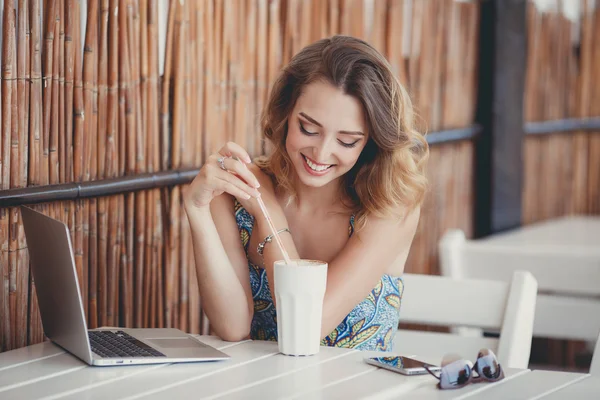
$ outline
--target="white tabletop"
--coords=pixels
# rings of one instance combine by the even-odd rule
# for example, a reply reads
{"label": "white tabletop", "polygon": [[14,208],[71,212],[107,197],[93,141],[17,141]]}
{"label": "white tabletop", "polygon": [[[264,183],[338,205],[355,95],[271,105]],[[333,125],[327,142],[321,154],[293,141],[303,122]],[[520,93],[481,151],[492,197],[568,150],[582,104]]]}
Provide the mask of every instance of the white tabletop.
{"label": "white tabletop", "polygon": [[91,367],[48,342],[0,354],[0,399],[184,399],[278,399],[283,398],[306,399],[384,399],[388,398],[437,399],[474,398],[484,393],[486,399],[527,399],[551,396],[559,390],[577,394],[576,399],[596,398],[600,388],[600,381],[586,374],[510,369],[505,370],[506,379],[497,383],[473,384],[461,389],[440,391],[436,386],[437,380],[429,375],[409,377],[368,365],[363,360],[367,353],[340,348],[322,347],[318,355],[309,357],[290,357],[279,354],[275,342],[251,341],[228,343],[211,336],[200,336],[199,340],[222,350],[232,357],[226,361],[186,364],[163,364],[144,366]]}
{"label": "white tabletop", "polygon": [[578,249],[588,251],[593,251],[600,254],[600,217],[596,216],[568,216],[559,218],[552,219],[528,225],[492,235],[479,240],[482,242],[498,245],[525,247],[533,247],[537,246],[542,247]]}

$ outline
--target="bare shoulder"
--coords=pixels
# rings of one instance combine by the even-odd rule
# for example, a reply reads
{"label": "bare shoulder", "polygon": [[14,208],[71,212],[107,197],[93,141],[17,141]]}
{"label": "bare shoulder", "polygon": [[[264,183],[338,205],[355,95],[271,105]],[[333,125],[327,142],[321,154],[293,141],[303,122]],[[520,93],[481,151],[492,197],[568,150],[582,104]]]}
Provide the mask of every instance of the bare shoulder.
{"label": "bare shoulder", "polygon": [[[378,241],[387,238],[391,240],[398,238],[398,234],[403,235],[401,234],[413,236],[419,223],[420,215],[420,207],[417,207],[411,210],[403,210],[397,213],[403,216],[398,218],[369,217],[369,218],[364,228],[358,231],[359,237],[376,237]],[[396,234],[390,238],[390,234]]]}
{"label": "bare shoulder", "polygon": [[347,245],[353,248],[351,252],[367,255],[369,259],[376,263],[370,265],[379,265],[384,269],[380,272],[396,276],[400,276],[404,271],[405,264],[418,226],[420,215],[420,208],[418,208],[405,212],[403,218],[388,218],[370,217],[363,229],[357,231],[356,240],[351,240]]}

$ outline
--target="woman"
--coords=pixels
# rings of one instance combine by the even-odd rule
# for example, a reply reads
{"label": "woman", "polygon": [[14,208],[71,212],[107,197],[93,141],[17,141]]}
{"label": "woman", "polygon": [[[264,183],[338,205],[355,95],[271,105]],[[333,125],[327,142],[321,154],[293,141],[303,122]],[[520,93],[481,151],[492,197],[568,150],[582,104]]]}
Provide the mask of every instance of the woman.
{"label": "woman", "polygon": [[202,305],[215,333],[226,341],[237,341],[245,338],[277,340],[276,315],[273,300],[273,262],[283,258],[276,244],[268,242],[271,233],[255,198],[261,196],[291,258],[316,259],[328,262],[327,288],[324,300],[322,322],[322,344],[366,350],[390,351],[399,320],[399,309],[403,289],[401,276],[418,223],[420,207],[426,188],[424,168],[428,155],[428,146],[423,136],[414,129],[412,105],[406,92],[393,75],[385,58],[367,43],[351,37],[336,36],[307,46],[294,57],[275,82],[262,119],[263,134],[273,145],[272,154],[253,163],[245,150],[236,143],[228,143],[216,154],[210,156],[185,194],[185,208],[190,222]]}

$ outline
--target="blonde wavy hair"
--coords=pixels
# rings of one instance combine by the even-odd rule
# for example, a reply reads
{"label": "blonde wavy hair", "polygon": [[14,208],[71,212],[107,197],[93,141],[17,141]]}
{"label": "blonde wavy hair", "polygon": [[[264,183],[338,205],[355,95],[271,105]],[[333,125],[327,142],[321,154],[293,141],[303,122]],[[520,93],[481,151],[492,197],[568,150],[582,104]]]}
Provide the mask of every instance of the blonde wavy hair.
{"label": "blonde wavy hair", "polygon": [[362,40],[346,36],[336,36],[320,40],[302,49],[283,69],[273,86],[261,120],[264,136],[272,143],[272,153],[256,160],[257,165],[275,180],[279,190],[285,190],[292,200],[295,196],[293,167],[285,146],[288,129],[288,120],[304,86],[319,80],[327,82],[359,100],[363,107],[369,135],[369,139],[356,164],[342,179],[342,198],[347,206],[355,213],[355,228],[362,229],[370,215],[387,218],[394,217],[402,218],[422,204],[427,188],[425,169],[429,154],[429,148],[424,136],[415,127],[415,115],[410,97],[394,75],[388,62],[377,50]]}

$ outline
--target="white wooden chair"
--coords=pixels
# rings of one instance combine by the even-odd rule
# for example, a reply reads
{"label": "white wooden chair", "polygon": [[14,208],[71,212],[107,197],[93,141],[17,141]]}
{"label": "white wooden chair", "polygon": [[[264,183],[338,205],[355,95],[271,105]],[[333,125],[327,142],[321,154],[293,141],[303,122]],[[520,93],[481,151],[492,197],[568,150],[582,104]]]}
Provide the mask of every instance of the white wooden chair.
{"label": "white wooden chair", "polygon": [[600,334],[599,332],[598,337],[595,346],[589,373],[594,376],[600,377]]}
{"label": "white wooden chair", "polygon": [[476,327],[500,332],[499,338],[481,337],[467,337],[451,333],[443,333],[401,329],[396,334],[394,345],[394,353],[408,355],[421,355],[428,361],[436,360],[440,361],[445,354],[454,353],[473,361],[481,348],[489,348],[494,351],[503,367],[527,368],[530,355],[537,288],[537,283],[533,275],[526,271],[519,271],[514,273],[511,283],[487,280],[465,280],[439,276],[414,274],[404,274],[404,291],[400,314],[402,323],[439,326],[459,326]]}
{"label": "white wooden chair", "polygon": [[579,248],[567,251],[546,246],[529,246],[515,247],[489,243],[484,240],[467,240],[462,230],[450,230],[442,238],[439,245],[441,275],[456,278],[501,280],[508,283],[516,270],[526,270],[531,272],[539,283],[533,337],[579,340],[595,343],[600,327],[600,265],[596,256]]}

